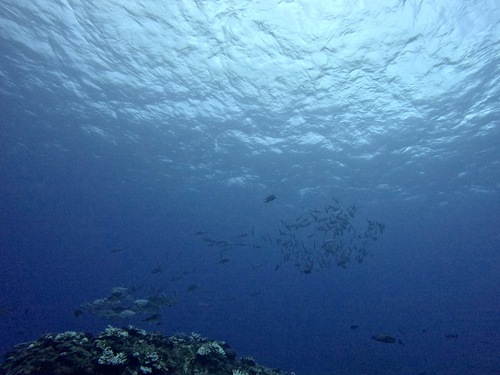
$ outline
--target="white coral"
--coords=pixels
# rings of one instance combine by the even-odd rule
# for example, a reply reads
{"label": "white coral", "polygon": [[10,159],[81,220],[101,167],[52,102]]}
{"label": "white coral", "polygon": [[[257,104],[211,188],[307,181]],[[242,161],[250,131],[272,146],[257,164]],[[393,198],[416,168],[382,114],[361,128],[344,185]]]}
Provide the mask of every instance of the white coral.
{"label": "white coral", "polygon": [[104,334],[105,337],[113,337],[113,336],[122,338],[126,338],[129,336],[128,332],[122,329],[113,327],[111,325],[107,325],[109,326],[105,329]]}
{"label": "white coral", "polygon": [[126,363],[127,359],[124,353],[120,353],[116,354],[113,352],[111,348],[105,348],[103,352],[103,353],[98,360],[98,363],[102,365],[120,365]]}
{"label": "white coral", "polygon": [[197,354],[203,356],[211,354],[217,354],[223,356],[225,355],[225,352],[223,348],[216,342],[211,342],[201,345],[197,351]]}

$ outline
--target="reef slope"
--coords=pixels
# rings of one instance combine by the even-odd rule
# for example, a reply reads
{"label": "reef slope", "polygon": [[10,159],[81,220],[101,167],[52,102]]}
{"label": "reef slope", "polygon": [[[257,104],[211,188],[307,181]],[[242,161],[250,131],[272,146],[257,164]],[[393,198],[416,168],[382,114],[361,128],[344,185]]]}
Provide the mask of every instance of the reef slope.
{"label": "reef slope", "polygon": [[178,334],[168,337],[156,332],[148,332],[130,326],[126,328],[109,327],[96,336],[88,333],[66,332],[58,334],[48,334],[32,342],[19,344],[10,352],[5,355],[5,360],[0,366],[0,375],[35,374],[127,374],[133,375],[148,374],[202,375],[209,374],[234,375],[282,375],[287,374],[278,369],[270,369],[259,365],[251,358],[238,358],[236,353],[225,342],[208,340],[197,334],[186,335]]}

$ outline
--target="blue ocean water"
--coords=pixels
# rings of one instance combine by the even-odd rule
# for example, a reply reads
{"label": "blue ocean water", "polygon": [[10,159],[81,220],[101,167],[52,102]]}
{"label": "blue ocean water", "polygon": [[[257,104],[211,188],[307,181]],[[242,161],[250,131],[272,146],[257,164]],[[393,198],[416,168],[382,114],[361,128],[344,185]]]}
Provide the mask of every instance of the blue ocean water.
{"label": "blue ocean water", "polygon": [[[500,110],[500,6],[496,0],[426,0],[334,1],[276,0],[238,1],[64,0],[52,1],[4,0],[0,2],[0,352],[49,332],[70,330],[98,332],[108,325],[132,325],[169,334],[192,331],[229,343],[240,356],[253,356],[259,363],[299,374],[500,374]],[[107,300],[114,287],[128,288],[136,299],[155,294],[173,302],[161,307],[161,318],[146,323],[147,313],[118,320],[81,307],[100,299]],[[336,199],[344,211],[356,207],[350,221],[354,229],[340,246],[347,262],[324,253],[320,245],[334,236],[314,218]],[[366,219],[386,226],[375,241],[365,236]],[[394,336],[397,343],[381,343],[371,338],[381,332]],[[292,226],[295,222],[312,223],[306,228]],[[282,243],[293,238],[295,248]],[[272,193],[277,199],[263,202]]]}

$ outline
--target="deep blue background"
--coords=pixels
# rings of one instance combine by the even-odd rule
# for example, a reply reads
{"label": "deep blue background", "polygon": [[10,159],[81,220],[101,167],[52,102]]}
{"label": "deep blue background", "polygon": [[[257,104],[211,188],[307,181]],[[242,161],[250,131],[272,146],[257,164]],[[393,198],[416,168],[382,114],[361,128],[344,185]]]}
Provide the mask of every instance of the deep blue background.
{"label": "deep blue background", "polygon": [[[103,149],[99,160],[90,155],[101,146],[72,138],[70,119],[64,119],[65,124],[48,130],[20,118],[11,118],[9,124],[10,137],[22,136],[25,148],[4,156],[1,190],[2,308],[13,309],[2,313],[2,352],[19,342],[33,339],[46,332],[100,330],[108,324],[134,324],[169,334],[195,331],[211,338],[228,341],[240,355],[254,355],[259,362],[299,373],[484,373],[495,370],[499,340],[498,267],[499,219],[497,194],[478,194],[465,197],[455,196],[446,203],[432,198],[415,200],[375,199],[358,206],[359,215],[385,222],[387,229],[381,240],[369,246],[373,256],[345,270],[339,268],[306,275],[286,264],[274,272],[274,266],[280,259],[278,249],[270,246],[257,254],[248,254],[247,250],[232,250],[226,254],[231,260],[226,264],[218,264],[219,252],[206,246],[194,233],[202,229],[217,238],[228,238],[254,227],[262,233],[272,233],[279,229],[279,219],[293,219],[300,210],[319,207],[331,197],[315,195],[297,202],[287,186],[272,189],[278,198],[269,204],[263,204],[261,194],[238,187],[222,189],[209,182],[197,190],[164,184],[156,171],[132,157],[129,149]],[[138,319],[115,323],[86,314],[76,319],[72,312],[78,305],[107,295],[113,286],[160,286],[179,300],[175,306],[165,308],[162,325],[148,325]],[[406,344],[387,345],[372,341],[370,336],[380,332],[390,332]],[[330,195],[340,197],[342,203],[357,203],[347,192],[332,190]],[[70,152],[43,145],[50,139],[72,147]],[[151,271],[159,264],[165,269],[163,273],[152,275]],[[187,286],[194,283],[201,286],[197,291],[187,292]],[[269,262],[254,271],[251,266],[263,260]],[[124,247],[123,253],[110,253],[113,247]],[[448,333],[459,334],[458,340],[445,338]],[[51,123],[62,123],[63,119],[46,119]],[[5,106],[3,112],[15,116]]]}

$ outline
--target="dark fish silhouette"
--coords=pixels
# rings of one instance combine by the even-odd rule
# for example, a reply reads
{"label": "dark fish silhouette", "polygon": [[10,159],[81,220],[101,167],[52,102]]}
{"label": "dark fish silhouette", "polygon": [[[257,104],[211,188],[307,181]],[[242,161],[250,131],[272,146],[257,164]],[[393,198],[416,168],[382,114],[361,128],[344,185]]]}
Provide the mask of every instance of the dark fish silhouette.
{"label": "dark fish silhouette", "polygon": [[264,200],[265,203],[268,203],[276,199],[276,198],[275,194],[271,194],[267,196]]}
{"label": "dark fish silhouette", "polygon": [[151,271],[151,274],[158,274],[163,272],[163,268],[160,266],[159,266],[155,268]]}
{"label": "dark fish silhouette", "polygon": [[371,336],[373,340],[378,341],[384,343],[395,343],[396,341],[395,337],[392,336],[388,334],[382,333],[379,334]]}
{"label": "dark fish silhouette", "polygon": [[15,309],[16,308],[12,308],[0,307],[0,316],[6,315],[13,312]]}
{"label": "dark fish silhouette", "polygon": [[187,290],[188,292],[192,292],[196,291],[199,287],[199,285],[195,284],[190,284],[189,286],[188,284]]}
{"label": "dark fish silhouette", "polygon": [[158,313],[156,313],[146,318],[141,320],[141,321],[151,323],[160,320],[162,317],[162,315]]}

